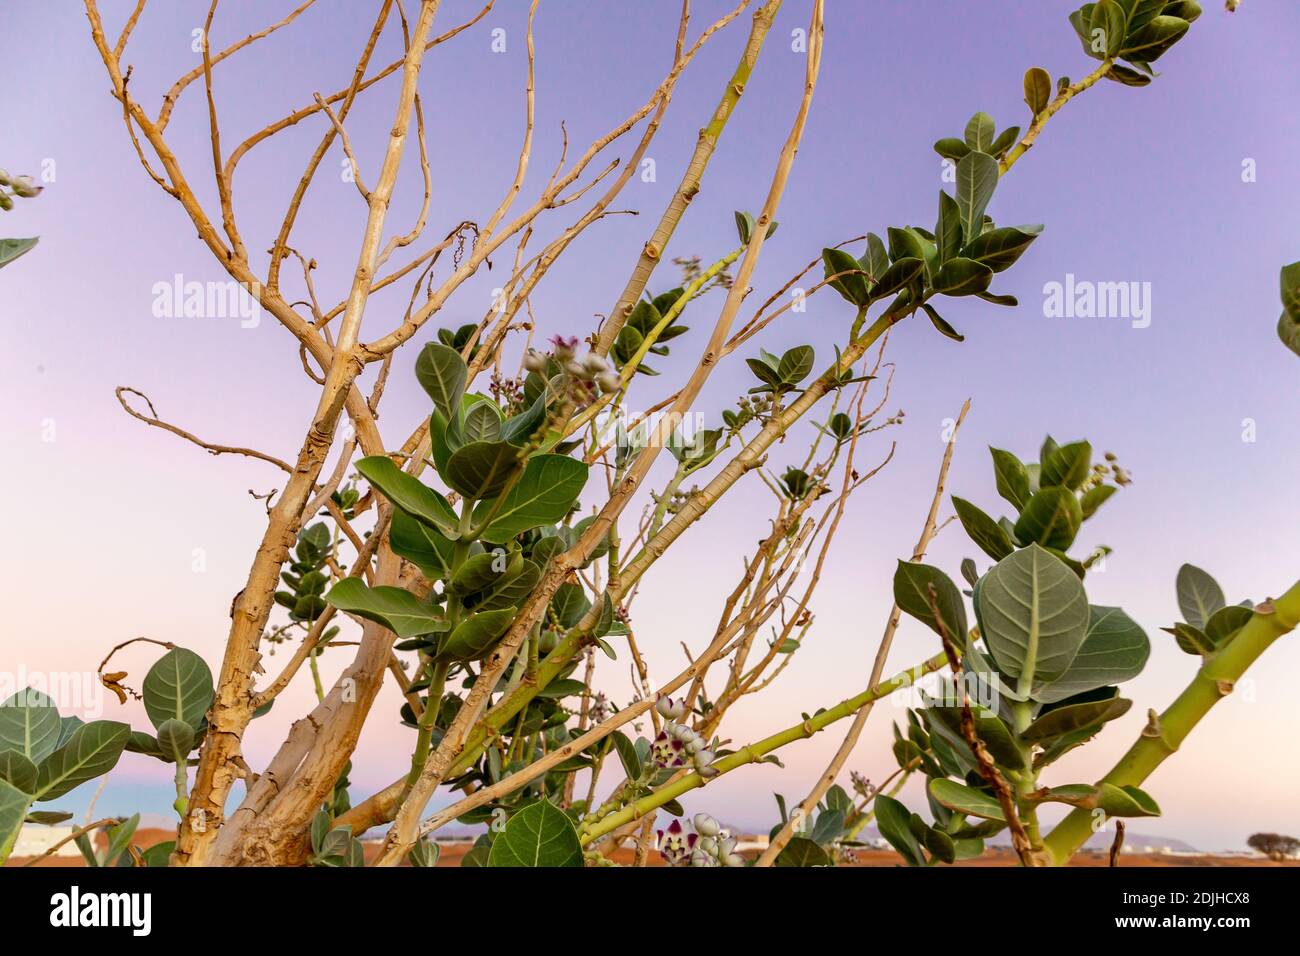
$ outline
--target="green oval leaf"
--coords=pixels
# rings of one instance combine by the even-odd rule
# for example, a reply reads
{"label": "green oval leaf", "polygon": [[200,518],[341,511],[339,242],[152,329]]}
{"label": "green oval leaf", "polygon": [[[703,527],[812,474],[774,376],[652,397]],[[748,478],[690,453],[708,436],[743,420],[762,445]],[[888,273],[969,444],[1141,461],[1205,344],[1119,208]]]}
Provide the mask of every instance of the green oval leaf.
{"label": "green oval leaf", "polygon": [[990,820],[1005,822],[1005,816],[997,799],[983,792],[945,778],[932,778],[928,785],[930,794],[941,804],[957,812]]}
{"label": "green oval leaf", "polygon": [[1014,545],[1007,533],[995,520],[969,501],[953,496],[952,500],[963,527],[974,542],[987,554],[996,561],[1003,559],[1015,550]]}
{"label": "green oval leaf", "polygon": [[1052,87],[1050,74],[1044,69],[1037,67],[1032,67],[1024,74],[1024,99],[1027,105],[1035,116],[1043,111],[1050,101]]}
{"label": "green oval leaf", "polygon": [[1063,486],[1072,490],[1078,490],[1089,476],[1091,469],[1091,444],[1085,441],[1079,441],[1060,446],[1047,456],[1040,473],[1040,487]]}
{"label": "green oval leaf", "polygon": [[401,509],[395,509],[392,515],[389,532],[389,543],[393,552],[413,563],[430,581],[446,579],[450,573],[454,542],[433,527],[410,516]]}
{"label": "green oval leaf", "polygon": [[358,578],[348,577],[339,582],[324,596],[326,601],[339,609],[382,625],[402,638],[446,631],[448,626],[442,618],[440,609],[426,604],[413,594],[401,588],[392,586],[379,586],[371,588]]}
{"label": "green oval leaf", "polygon": [[196,743],[194,728],[184,720],[170,719],[163,722],[157,729],[157,738],[160,751],[173,763],[180,764],[185,762]]}
{"label": "green oval leaf", "polygon": [[1132,701],[1118,696],[1118,688],[1109,687],[1093,690],[1073,698],[1069,698],[1044,710],[1021,734],[1022,739],[1033,742],[1043,742],[1088,728],[1099,728],[1103,724],[1121,716],[1131,708]]}
{"label": "green oval leaf", "polygon": [[442,476],[450,487],[469,500],[483,500],[498,497],[512,477],[524,466],[520,460],[520,449],[506,441],[475,441],[462,446],[450,456]]}
{"label": "green oval leaf", "polygon": [[431,342],[425,345],[416,360],[415,371],[417,379],[444,418],[449,421],[460,412],[461,401],[466,385],[468,370],[458,351],[440,343]]}
{"label": "green oval leaf", "polygon": [[24,754],[16,750],[2,750],[0,754],[0,780],[6,781],[25,793],[29,794],[35,791],[37,778],[37,766]]}
{"label": "green oval leaf", "polygon": [[982,234],[984,213],[997,185],[999,173],[997,160],[984,152],[972,151],[957,163],[956,199],[961,220],[963,233],[969,243]]}
{"label": "green oval leaf", "polygon": [[513,815],[493,841],[486,865],[492,867],[581,867],[583,863],[582,847],[575,828],[569,816],[548,801],[542,800],[525,807]]}
{"label": "green oval leaf", "polygon": [[26,688],[17,692],[0,704],[0,750],[14,750],[24,755],[34,763],[38,763],[55,750],[60,740],[62,722],[53,700],[45,694],[30,688]]}
{"label": "green oval leaf", "polygon": [[1065,673],[1052,682],[1034,690],[1034,699],[1044,703],[1053,703],[1099,687],[1122,683],[1135,677],[1143,670],[1150,653],[1149,639],[1141,627],[1118,607],[1090,606],[1088,628],[1084,641]]}
{"label": "green oval leaf", "polygon": [[0,780],[0,865],[8,858],[19,833],[23,826],[28,809],[32,801],[28,795],[4,780]]}
{"label": "green oval leaf", "polygon": [[1066,672],[1086,637],[1089,609],[1084,588],[1072,569],[1040,547],[1033,544],[1000,561],[982,577],[975,598],[984,637],[1001,673],[1019,679],[1021,688],[1031,687],[1034,681],[1052,681]]}
{"label": "green oval leaf", "polygon": [[1083,519],[1081,506],[1074,492],[1061,486],[1052,486],[1041,489],[1033,494],[1014,526],[1015,537],[1022,542],[1035,542],[1045,547],[1065,550],[1073,543]]}
{"label": "green oval leaf", "polygon": [[810,838],[797,836],[791,838],[774,862],[773,866],[788,868],[828,867],[833,865],[831,858],[819,844]]}
{"label": "green oval leaf", "polygon": [[436,659],[465,662],[478,660],[486,656],[496,642],[502,637],[513,621],[517,608],[509,607],[501,609],[477,613],[458,625],[438,647]]}
{"label": "green oval leaf", "polygon": [[[900,609],[919,620],[940,634],[939,620],[944,624],[950,639],[960,647],[964,644],[968,628],[965,607],[959,590],[949,577],[937,568],[917,562],[906,562],[899,560],[893,583],[894,599]],[[932,585],[935,591],[935,604],[940,612],[937,619],[931,606],[929,590]]]}
{"label": "green oval leaf", "polygon": [[399,468],[389,457],[380,455],[363,458],[356,463],[357,471],[364,477],[400,511],[438,530],[446,537],[455,540],[458,536],[458,517],[442,495]]}
{"label": "green oval leaf", "polygon": [[[582,462],[560,455],[538,455],[529,459],[523,474],[502,500],[490,524],[480,535],[485,542],[497,544],[507,542],[522,532],[562,520],[575,504],[588,478],[588,467]],[[481,504],[475,508],[474,519],[477,524],[483,522],[491,509],[491,505]]]}
{"label": "green oval leaf", "polygon": [[939,270],[933,281],[933,293],[957,297],[976,294],[986,291],[991,283],[994,272],[989,266],[969,258],[957,257],[945,263]]}
{"label": "green oval leaf", "polygon": [[861,308],[869,302],[869,284],[860,264],[852,255],[840,249],[827,248],[822,251],[825,277],[839,276],[829,282],[830,286],[849,302]]}
{"label": "green oval leaf", "polygon": [[142,689],[144,708],[156,729],[169,719],[183,720],[193,728],[202,723],[214,697],[214,687],[212,675],[205,661],[197,654],[185,648],[170,649],[153,665],[143,681]]}
{"label": "green oval leaf", "polygon": [[37,783],[34,798],[39,801],[51,800],[63,795],[85,782],[108,772],[114,767],[128,739],[131,730],[126,724],[110,721],[93,721],[78,728],[64,746],[54,752],[39,765]]}
{"label": "green oval leaf", "polygon": [[992,229],[970,241],[961,252],[965,257],[988,267],[995,272],[1001,272],[1013,265],[1042,231],[1043,225],[1027,225],[1016,227],[1005,227]]}
{"label": "green oval leaf", "polygon": [[1176,575],[1176,588],[1177,602],[1186,622],[1196,628],[1204,630],[1211,616],[1227,604],[1221,588],[1212,576],[1198,567],[1188,564],[1183,564]]}

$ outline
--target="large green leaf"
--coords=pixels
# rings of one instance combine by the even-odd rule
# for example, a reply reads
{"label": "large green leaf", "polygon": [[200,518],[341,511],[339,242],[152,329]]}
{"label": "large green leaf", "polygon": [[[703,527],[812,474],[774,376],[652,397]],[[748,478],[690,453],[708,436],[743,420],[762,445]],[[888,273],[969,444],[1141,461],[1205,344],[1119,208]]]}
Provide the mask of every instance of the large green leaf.
{"label": "large green leaf", "polygon": [[5,781],[0,779],[0,866],[7,859],[19,834],[32,801],[28,795]]}
{"label": "large green leaf", "polygon": [[1190,564],[1183,564],[1176,575],[1176,588],[1177,602],[1186,622],[1199,629],[1204,630],[1211,616],[1227,604],[1223,591],[1213,577],[1203,570]]}
{"label": "large green leaf", "polygon": [[962,244],[961,217],[956,202],[947,192],[940,190],[939,211],[936,229],[937,265],[941,267],[945,263],[958,255]]}
{"label": "large green leaf", "polygon": [[932,778],[928,785],[930,794],[941,804],[957,812],[986,819],[1005,822],[1005,816],[997,799],[983,792],[945,778]]}
{"label": "large green leaf", "polygon": [[1117,0],[1097,0],[1093,7],[1089,21],[1089,32],[1094,43],[1100,46],[1094,52],[1103,56],[1112,57],[1116,56],[1124,42],[1127,29],[1127,16],[1125,11]]}
{"label": "large green leaf", "polygon": [[1161,811],[1156,801],[1136,786],[1118,786],[1104,782],[1099,785],[1100,792],[1097,803],[1109,816],[1124,817],[1159,816]]}
{"label": "large green leaf", "polygon": [[1046,547],[1064,550],[1072,544],[1082,522],[1082,510],[1075,492],[1060,486],[1044,487],[1033,494],[1015,524],[1015,537],[1024,542],[1035,542]]}
{"label": "large green leaf", "polygon": [[19,691],[0,704],[0,750],[16,750],[37,764],[55,750],[58,744],[61,732],[61,718],[51,698],[29,687]]}
{"label": "large green leaf", "polygon": [[789,386],[796,385],[811,372],[815,359],[814,349],[808,345],[794,346],[783,354],[777,368],[782,384]]}
{"label": "large green leaf", "polygon": [[466,411],[461,431],[466,441],[482,441],[493,442],[501,438],[503,419],[502,413],[492,401],[482,400],[474,403]]}
{"label": "large green leaf", "polygon": [[1086,441],[1079,441],[1060,446],[1053,451],[1042,464],[1040,475],[1040,487],[1063,486],[1072,490],[1078,490],[1089,476],[1091,469],[1091,445]]}
{"label": "large green leaf", "polygon": [[995,272],[1001,272],[1015,263],[1043,229],[1043,225],[1026,225],[1017,227],[1004,227],[992,229],[970,241],[962,251],[964,257],[987,266]]}
{"label": "large green leaf", "polygon": [[445,631],[448,626],[438,608],[426,604],[410,592],[398,587],[386,586],[369,587],[358,578],[348,577],[339,582],[324,596],[326,601],[342,610],[384,626],[402,638]]}
{"label": "large green leaf", "polygon": [[26,793],[31,793],[35,790],[37,778],[37,768],[35,763],[22,753],[16,750],[0,750],[0,780],[6,781]]}
{"label": "large green leaf", "polygon": [[874,800],[877,827],[882,837],[888,841],[904,858],[912,866],[927,866],[926,857],[910,825],[911,815],[903,804],[881,793]]}
{"label": "large green leaf", "polygon": [[54,799],[67,793],[89,780],[109,772],[116,764],[131,732],[128,725],[111,721],[93,721],[78,728],[67,743],[49,756],[39,765],[35,799],[41,801]]}
{"label": "large green leaf", "polygon": [[799,868],[832,866],[833,862],[825,850],[812,839],[797,836],[791,838],[774,862],[775,867],[795,867]]}
{"label": "large green leaf", "polygon": [[[894,598],[900,609],[924,623],[937,633],[941,633],[939,624],[941,620],[950,639],[960,647],[964,643],[968,628],[965,607],[959,590],[949,577],[937,568],[917,562],[906,562],[899,560],[894,579]],[[934,603],[940,613],[937,619],[932,608],[929,590],[934,587]]]}
{"label": "large green leaf", "polygon": [[541,578],[541,570],[533,561],[523,560],[515,572],[502,575],[500,580],[489,589],[466,602],[468,606],[477,611],[498,610],[510,607],[520,607]]}
{"label": "large green leaf", "polygon": [[14,238],[0,239],[0,269],[9,264],[36,246],[40,237],[31,237],[29,238]]}
{"label": "large green leaf", "polygon": [[214,697],[214,686],[212,674],[203,658],[189,649],[177,647],[168,651],[151,667],[143,682],[142,691],[145,710],[156,729],[169,719],[180,719],[195,728],[202,723]]}
{"label": "large green leaf", "polygon": [[1205,634],[1216,648],[1222,647],[1233,635],[1250,621],[1254,614],[1253,608],[1239,605],[1231,605],[1220,609],[1211,615],[1205,626]]}
{"label": "large green leaf", "polygon": [[972,150],[989,152],[994,138],[996,128],[993,118],[984,112],[976,112],[968,122],[964,132],[964,142]]}
{"label": "large green leaf", "polygon": [[520,449],[506,441],[475,441],[464,445],[452,454],[442,475],[450,487],[469,500],[483,500],[497,497],[523,465],[520,459]]}
{"label": "large green leaf", "polygon": [[157,738],[160,750],[170,762],[179,764],[185,761],[196,743],[194,728],[184,720],[170,719],[165,721],[158,727]]}
{"label": "large green leaf", "polygon": [[906,257],[895,262],[886,269],[872,289],[872,300],[877,300],[897,292],[915,280],[917,276],[921,274],[925,267],[923,259],[912,257]]}
{"label": "large green leaf", "polygon": [[411,517],[399,509],[395,509],[392,515],[389,533],[389,542],[393,552],[413,563],[430,580],[446,579],[450,572],[454,543],[437,530]]}
{"label": "large green leaf", "polygon": [[399,468],[389,457],[381,455],[362,458],[356,465],[357,470],[400,511],[438,530],[446,537],[455,540],[458,536],[458,518],[448,502],[439,492],[425,485],[418,479]]}
{"label": "large green leaf", "polygon": [[973,151],[958,161],[956,173],[956,198],[964,235],[969,243],[982,233],[984,212],[996,188],[999,173],[997,160],[983,152]]}
{"label": "large green leaf", "polygon": [[890,262],[887,250],[882,239],[874,233],[868,233],[866,241],[866,251],[860,262],[873,283],[878,282],[890,268]]}
{"label": "large green leaf", "polygon": [[[970,708],[976,734],[985,744],[990,754],[999,766],[1012,770],[1024,769],[1024,758],[1009,728],[994,712],[981,706],[971,704]],[[935,718],[946,731],[947,740],[960,750],[969,753],[969,745],[960,729],[964,709],[959,706],[938,706],[931,701],[925,712]],[[932,722],[931,727],[938,729],[938,725]]]}
{"label": "large green leaf", "polygon": [[1005,558],[1015,550],[1014,545],[1007,533],[995,520],[969,501],[953,496],[952,500],[958,516],[964,528],[973,541],[987,554],[996,561]]}
{"label": "large green leaf", "polygon": [[568,815],[546,800],[540,800],[525,807],[513,815],[493,841],[488,859],[488,867],[581,867],[583,863],[582,847],[575,828]]}
{"label": "large green leaf", "polygon": [[523,557],[517,549],[508,555],[503,549],[492,552],[483,552],[472,556],[465,560],[453,575],[450,583],[453,592],[463,597],[485,590],[500,582],[507,574],[516,573],[522,569]]}
{"label": "large green leaf", "polygon": [[865,306],[869,300],[869,284],[860,264],[851,254],[840,249],[826,248],[822,253],[825,277],[838,276],[828,283],[847,300],[860,308]]}
{"label": "large green leaf", "polygon": [[466,385],[468,370],[465,362],[457,351],[442,344],[432,342],[425,345],[416,361],[415,372],[418,381],[428,394],[443,417],[449,421],[460,412],[461,401]]}
{"label": "large green leaf", "polygon": [[1034,681],[1053,681],[1066,672],[1086,637],[1089,614],[1087,598],[1079,578],[1067,565],[1034,543],[999,562],[980,579],[980,587],[975,596],[984,637],[1002,674],[1019,679],[1021,688],[1031,687]]}
{"label": "large green leaf", "polygon": [[998,493],[1019,511],[1027,504],[1031,495],[1028,473],[1024,465],[1016,455],[1002,449],[990,448],[994,466],[996,485]]}
{"label": "large green leaf", "polygon": [[[528,530],[562,520],[576,502],[587,480],[588,468],[584,463],[561,455],[538,455],[529,460],[523,474],[502,500],[489,526],[480,535],[488,543],[503,543]],[[493,506],[485,503],[476,507],[474,517],[476,524],[483,522]]]}
{"label": "large green leaf", "polygon": [[438,647],[437,658],[441,660],[468,662],[481,659],[504,634],[513,621],[516,613],[515,606],[476,613],[456,627]]}
{"label": "large green leaf", "polygon": [[1033,698],[1045,703],[1056,702],[1096,688],[1128,681],[1141,672],[1149,657],[1150,643],[1143,629],[1119,607],[1090,606],[1089,623],[1084,641],[1066,672],[1049,684],[1034,690]]}
{"label": "large green leaf", "polygon": [[1022,739],[1034,742],[1046,741],[1092,727],[1098,727],[1125,714],[1131,707],[1132,701],[1118,696],[1117,688],[1108,687],[1096,689],[1062,701],[1044,710],[1021,734]]}
{"label": "large green leaf", "polygon": [[1131,62],[1146,63],[1153,62],[1177,42],[1187,31],[1190,25],[1186,20],[1171,16],[1157,16],[1141,29],[1130,34],[1118,52],[1120,56]]}
{"label": "large green leaf", "polygon": [[993,278],[993,270],[988,266],[966,257],[956,257],[944,263],[933,280],[933,292],[954,297],[979,294],[987,290]]}
{"label": "large green leaf", "polygon": [[547,397],[544,393],[537,397],[527,409],[511,417],[504,422],[500,431],[500,438],[517,445],[524,445],[546,419]]}

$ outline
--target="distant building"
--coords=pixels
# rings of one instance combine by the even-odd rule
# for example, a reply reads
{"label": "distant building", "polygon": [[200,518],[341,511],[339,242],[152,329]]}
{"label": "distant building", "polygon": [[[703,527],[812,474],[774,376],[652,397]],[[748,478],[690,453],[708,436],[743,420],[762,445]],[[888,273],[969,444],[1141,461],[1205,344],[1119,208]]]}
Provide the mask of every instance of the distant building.
{"label": "distant building", "polygon": [[[11,853],[11,857],[31,857],[43,855],[51,846],[72,835],[74,828],[70,826],[51,826],[25,825],[20,831]],[[58,857],[77,857],[81,855],[74,841],[69,840],[51,855]]]}

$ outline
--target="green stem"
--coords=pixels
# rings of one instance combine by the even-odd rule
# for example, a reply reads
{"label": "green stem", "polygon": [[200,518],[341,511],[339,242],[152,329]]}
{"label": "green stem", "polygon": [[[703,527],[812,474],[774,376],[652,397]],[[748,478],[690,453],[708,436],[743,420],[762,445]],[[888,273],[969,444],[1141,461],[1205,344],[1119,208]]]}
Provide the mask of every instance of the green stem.
{"label": "green stem", "polygon": [[188,795],[187,764],[183,759],[177,762],[174,778],[177,797],[173,805],[180,818],[184,820],[188,807]]}
{"label": "green stem", "polygon": [[[1281,598],[1271,600],[1271,613],[1257,612],[1226,646],[1207,657],[1190,684],[1158,719],[1154,735],[1143,734],[1100,782],[1121,786],[1139,785],[1173,754],[1209,710],[1231,691],[1233,686],[1274,641],[1293,630],[1300,621],[1300,582],[1296,582]],[[1064,864],[1092,835],[1093,814],[1090,810],[1078,808],[1067,815],[1047,837],[1045,844],[1057,865]]]}
{"label": "green stem", "polygon": [[445,684],[449,663],[444,661],[440,661],[433,664],[426,700],[426,705],[419,721],[416,745],[412,755],[411,768],[405,786],[407,793],[414,784],[422,770],[429,753],[432,732],[435,727]]}
{"label": "green stem", "polygon": [[[909,669],[882,683],[790,727],[719,759],[712,766],[720,775],[754,762],[774,750],[794,741],[807,738],[831,724],[855,713],[866,703],[876,701],[903,687],[911,686],[918,678],[947,664],[947,653],[941,652],[917,666]],[[585,845],[693,789],[703,786],[707,782],[697,773],[689,773],[602,819],[580,835]]]}

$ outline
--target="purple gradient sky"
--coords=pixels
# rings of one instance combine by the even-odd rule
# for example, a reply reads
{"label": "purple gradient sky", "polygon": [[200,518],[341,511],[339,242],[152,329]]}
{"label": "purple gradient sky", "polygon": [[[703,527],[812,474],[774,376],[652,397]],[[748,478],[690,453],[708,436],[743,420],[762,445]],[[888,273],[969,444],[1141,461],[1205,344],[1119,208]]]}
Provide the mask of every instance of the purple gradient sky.
{"label": "purple gradient sky", "polygon": [[[1154,639],[1150,666],[1126,691],[1136,706],[1086,750],[1062,761],[1053,783],[1093,777],[1105,769],[1141,729],[1146,707],[1166,707],[1196,666],[1157,628],[1174,620],[1173,573],[1186,560],[1216,573],[1232,601],[1283,591],[1300,569],[1300,521],[1286,509],[1300,464],[1299,368],[1275,338],[1278,266],[1297,257],[1297,119],[1300,6],[1256,1],[1230,17],[1215,3],[1160,66],[1164,76],[1142,91],[1107,83],[1072,102],[1002,185],[989,211],[1001,222],[1045,222],[1045,234],[997,287],[1022,299],[1016,311],[962,299],[944,313],[968,338],[961,346],[912,321],[894,334],[888,357],[899,365],[888,408],[905,408],[906,424],[879,437],[864,460],[899,442],[893,463],[855,498],[817,598],[814,636],[771,691],[736,708],[726,729],[744,741],[860,690],[888,610],[893,561],[910,551],[932,491],[944,420],[973,398],[950,478],[952,491],[995,509],[988,443],[1032,456],[1046,431],[1115,451],[1137,480],[1092,522],[1085,540],[1116,548],[1105,572],[1088,578],[1093,603],[1124,605]],[[118,383],[146,390],[163,416],[207,438],[293,457],[315,399],[290,337],[267,316],[255,330],[228,319],[155,319],[150,308],[155,281],[224,279],[183,214],[139,169],[78,2],[6,3],[0,160],[11,172],[57,171],[43,196],[0,218],[3,235],[41,234],[41,246],[2,274],[0,376],[9,414],[0,419],[9,546],[0,553],[5,668],[91,670],[110,645],[139,634],[184,643],[219,664],[229,606],[263,526],[262,508],[245,491],[276,488],[281,473],[253,461],[213,457],[125,417],[112,396]],[[932,224],[941,165],[929,146],[983,108],[1003,126],[1027,122],[1020,77],[1031,64],[1078,77],[1090,68],[1066,20],[1069,2],[830,3],[826,56],[806,137],[754,285],[757,303],[828,244],[892,224]],[[1300,644],[1283,641],[1150,783],[1166,815],[1135,828],[1211,847],[1240,847],[1255,829],[1292,831],[1300,781],[1295,690]],[[427,57],[422,83],[435,174],[429,238],[463,219],[483,219],[512,174],[522,125],[524,3],[505,0],[481,25]],[[617,123],[649,95],[671,56],[676,3],[609,4],[598,18],[587,3],[547,0],[537,20],[537,139],[527,189],[538,190],[558,155],[560,120],[579,146]],[[643,211],[593,226],[533,298],[544,331],[583,334],[612,304],[735,60],[747,26],[739,21],[708,46],[683,80],[653,150],[658,182],[631,181],[617,206]],[[806,25],[807,2],[789,2],[670,254],[714,257],[734,245],[733,209],[759,207],[798,95],[805,59],[790,50],[790,30]],[[679,638],[702,647],[771,501],[753,478],[691,531],[647,579],[635,611],[639,639],[656,671],[680,668]],[[346,82],[374,5],[323,0],[294,26],[217,68],[225,149],[275,118]],[[329,304],[345,293],[365,212],[334,151],[325,161],[295,234],[295,245],[320,262],[316,288]],[[244,159],[235,178],[237,212],[250,249],[266,249],[322,124],[315,117]],[[782,752],[786,770],[767,765],[724,777],[691,803],[742,823],[770,823],[773,789],[800,797],[841,738],[838,729]],[[170,82],[200,61],[189,45],[207,4],[152,4],[128,47],[135,93],[153,111]],[[1042,288],[1070,271],[1083,280],[1151,282],[1154,321],[1144,330],[1117,319],[1045,319]],[[398,696],[388,684],[366,730],[352,775],[357,800],[401,771],[410,736],[391,719]],[[165,811],[171,785],[157,763],[128,754],[99,804],[104,812]],[[770,329],[760,344],[773,351],[810,340],[825,358],[849,321],[840,301],[823,296]],[[210,209],[213,202],[202,85],[193,86],[177,108],[168,137]],[[392,80],[369,93],[348,124],[372,180],[396,95]],[[425,409],[406,355],[398,360],[380,426],[396,445]],[[261,763],[312,696],[303,678],[246,742],[251,764]],[[212,43],[219,48],[290,9],[282,0],[223,4]],[[874,716],[850,765],[878,780],[889,772],[889,706]],[[509,257],[453,298],[440,324],[478,320]],[[751,383],[738,361],[715,374],[697,407],[715,414]],[[409,153],[390,224],[405,231],[419,203],[419,167]],[[890,660],[891,672],[933,651],[929,632],[905,623]],[[371,303],[365,335],[393,326],[407,288]],[[683,339],[646,403],[682,377],[699,331]],[[950,528],[930,552],[949,571],[975,549]],[[624,663],[607,667],[598,681],[619,700],[630,691]],[[687,313],[696,330],[711,321],[722,298],[708,298]],[[473,3],[445,0],[439,26],[466,19]],[[691,36],[727,5],[700,1]],[[105,716],[145,722],[141,711],[108,702]],[[132,4],[103,3],[113,33]],[[507,30],[507,53],[491,53],[489,30]],[[142,651],[127,666],[138,677],[153,659]],[[1242,182],[1244,159],[1256,160],[1259,181]],[[191,571],[194,548],[206,552],[206,572]],[[1256,421],[1257,441],[1241,440],[1245,418]],[[375,62],[397,55],[389,33]]]}

